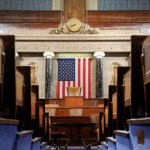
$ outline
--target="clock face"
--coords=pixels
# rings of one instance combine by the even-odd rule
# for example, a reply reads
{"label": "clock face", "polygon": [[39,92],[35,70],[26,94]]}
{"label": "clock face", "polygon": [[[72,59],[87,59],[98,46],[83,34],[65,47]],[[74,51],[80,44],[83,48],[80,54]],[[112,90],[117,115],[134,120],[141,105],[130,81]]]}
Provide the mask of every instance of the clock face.
{"label": "clock face", "polygon": [[70,31],[74,32],[78,31],[81,27],[81,25],[82,25],[80,20],[75,18],[71,18],[69,21],[68,19],[67,26]]}

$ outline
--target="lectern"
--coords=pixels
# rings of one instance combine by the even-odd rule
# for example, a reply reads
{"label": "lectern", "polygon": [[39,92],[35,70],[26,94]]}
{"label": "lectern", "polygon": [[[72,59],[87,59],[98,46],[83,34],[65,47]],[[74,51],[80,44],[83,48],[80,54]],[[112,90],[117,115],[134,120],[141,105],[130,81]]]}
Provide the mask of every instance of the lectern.
{"label": "lectern", "polygon": [[80,96],[81,92],[81,89],[83,88],[80,87],[67,87],[68,96]]}

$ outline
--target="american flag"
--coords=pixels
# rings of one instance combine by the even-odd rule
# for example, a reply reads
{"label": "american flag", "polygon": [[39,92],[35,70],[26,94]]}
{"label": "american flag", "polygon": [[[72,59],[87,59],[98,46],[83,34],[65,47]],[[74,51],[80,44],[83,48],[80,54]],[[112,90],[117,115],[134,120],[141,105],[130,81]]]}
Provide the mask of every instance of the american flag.
{"label": "american flag", "polygon": [[65,98],[63,97],[67,96],[67,91],[66,87],[82,87],[81,94],[84,98],[91,98],[91,62],[91,58],[72,58],[68,59],[64,58],[65,59],[58,59],[58,75],[57,92],[57,98]]}

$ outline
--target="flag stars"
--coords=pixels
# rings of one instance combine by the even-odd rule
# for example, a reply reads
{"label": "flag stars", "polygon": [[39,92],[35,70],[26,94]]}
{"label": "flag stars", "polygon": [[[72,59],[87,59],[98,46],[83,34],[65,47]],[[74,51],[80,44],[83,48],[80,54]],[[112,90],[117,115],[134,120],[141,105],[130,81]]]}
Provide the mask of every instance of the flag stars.
{"label": "flag stars", "polygon": [[75,59],[59,59],[58,62],[58,80],[61,81],[74,81],[75,79]]}

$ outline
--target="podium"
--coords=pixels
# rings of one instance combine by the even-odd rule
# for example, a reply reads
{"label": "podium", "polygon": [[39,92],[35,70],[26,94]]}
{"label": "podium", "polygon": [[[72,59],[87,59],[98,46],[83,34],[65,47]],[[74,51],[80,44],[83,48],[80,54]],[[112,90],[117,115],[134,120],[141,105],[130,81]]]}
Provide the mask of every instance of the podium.
{"label": "podium", "polygon": [[83,88],[79,87],[67,87],[67,90],[68,96],[80,96],[81,92],[81,89]]}

